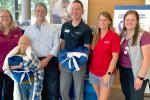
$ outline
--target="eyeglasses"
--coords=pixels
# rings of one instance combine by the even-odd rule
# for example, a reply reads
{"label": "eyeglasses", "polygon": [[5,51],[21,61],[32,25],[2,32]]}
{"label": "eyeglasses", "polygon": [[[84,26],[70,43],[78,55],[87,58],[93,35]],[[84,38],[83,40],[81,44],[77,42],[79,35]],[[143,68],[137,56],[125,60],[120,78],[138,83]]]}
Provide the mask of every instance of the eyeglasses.
{"label": "eyeglasses", "polygon": [[9,16],[0,16],[1,20],[2,19],[6,18],[7,19],[11,17]]}

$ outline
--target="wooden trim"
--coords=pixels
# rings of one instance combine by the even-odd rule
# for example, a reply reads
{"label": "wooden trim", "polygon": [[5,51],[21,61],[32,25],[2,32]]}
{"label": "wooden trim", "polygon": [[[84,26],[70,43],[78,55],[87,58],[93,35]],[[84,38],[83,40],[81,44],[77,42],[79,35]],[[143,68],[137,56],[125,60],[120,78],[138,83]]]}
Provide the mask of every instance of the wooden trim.
{"label": "wooden trim", "polygon": [[145,0],[89,0],[88,9],[88,24],[91,26],[95,26],[97,21],[98,14],[102,11],[106,11],[110,12],[113,17],[114,9],[115,5],[143,5],[145,4]]}

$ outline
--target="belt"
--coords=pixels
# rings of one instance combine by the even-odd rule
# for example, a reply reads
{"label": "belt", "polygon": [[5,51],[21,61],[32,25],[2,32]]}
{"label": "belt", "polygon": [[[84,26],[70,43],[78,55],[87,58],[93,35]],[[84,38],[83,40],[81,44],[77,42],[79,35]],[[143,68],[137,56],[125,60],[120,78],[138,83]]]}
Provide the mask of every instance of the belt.
{"label": "belt", "polygon": [[38,57],[39,60],[42,60],[46,58],[47,57]]}

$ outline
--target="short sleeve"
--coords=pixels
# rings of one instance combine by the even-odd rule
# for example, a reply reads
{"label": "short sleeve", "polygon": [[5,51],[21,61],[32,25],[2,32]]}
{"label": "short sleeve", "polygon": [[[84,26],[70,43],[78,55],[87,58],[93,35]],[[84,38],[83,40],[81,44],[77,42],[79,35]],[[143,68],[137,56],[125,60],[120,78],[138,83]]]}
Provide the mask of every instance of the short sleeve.
{"label": "short sleeve", "polygon": [[145,45],[150,44],[150,33],[146,32],[145,31],[141,37],[140,44],[141,46]]}
{"label": "short sleeve", "polygon": [[120,52],[120,40],[119,36],[115,33],[112,39],[112,52]]}
{"label": "short sleeve", "polygon": [[91,44],[92,40],[92,30],[89,28],[87,28],[85,33],[84,34],[84,44]]}
{"label": "short sleeve", "polygon": [[60,38],[63,39],[64,39],[64,23],[61,30]]}

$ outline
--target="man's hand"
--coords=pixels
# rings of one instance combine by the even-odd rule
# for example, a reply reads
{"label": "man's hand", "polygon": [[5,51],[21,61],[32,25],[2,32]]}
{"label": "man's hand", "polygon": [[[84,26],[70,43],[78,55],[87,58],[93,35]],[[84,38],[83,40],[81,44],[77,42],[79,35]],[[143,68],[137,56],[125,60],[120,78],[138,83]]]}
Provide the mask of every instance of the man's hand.
{"label": "man's hand", "polygon": [[47,66],[50,60],[52,59],[53,55],[49,54],[48,55],[48,56],[42,60],[41,60],[39,65],[39,69],[42,69]]}

